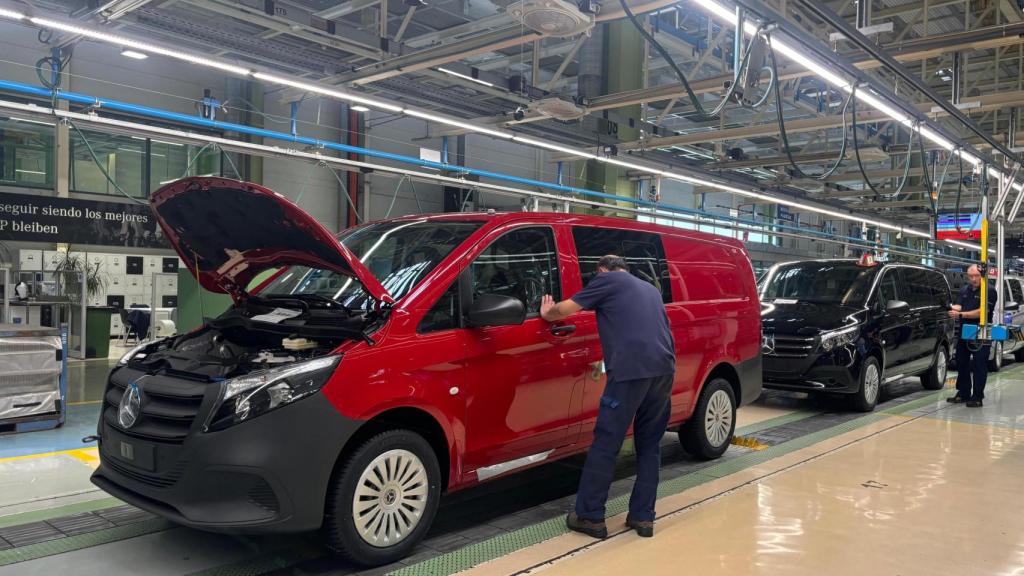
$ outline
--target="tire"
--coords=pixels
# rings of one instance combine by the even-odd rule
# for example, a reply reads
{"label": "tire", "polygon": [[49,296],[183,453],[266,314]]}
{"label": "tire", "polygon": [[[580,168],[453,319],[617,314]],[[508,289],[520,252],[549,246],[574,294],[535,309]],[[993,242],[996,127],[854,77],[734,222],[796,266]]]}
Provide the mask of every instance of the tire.
{"label": "tire", "polygon": [[1003,349],[1002,342],[995,342],[991,344],[992,348],[991,357],[988,361],[988,373],[998,373],[1002,368],[1004,360],[1002,351]]}
{"label": "tire", "polygon": [[736,400],[730,383],[722,378],[715,378],[705,385],[693,414],[689,420],[680,427],[679,432],[680,443],[685,451],[696,458],[704,460],[717,459],[725,453],[732,441],[736,423]]}
{"label": "tire", "polygon": [[860,379],[858,390],[851,399],[851,405],[853,409],[862,412],[869,412],[873,411],[877,403],[881,388],[882,376],[882,370],[877,359],[873,357],[866,357],[862,365]]}
{"label": "tire", "polygon": [[[361,565],[376,566],[392,563],[408,555],[428,531],[436,513],[441,491],[441,476],[438,460],[432,448],[422,436],[409,430],[390,430],[370,438],[353,452],[333,479],[329,490],[322,533],[327,547],[336,554]],[[385,481],[381,487],[375,486],[380,480],[378,473]]]}
{"label": "tire", "polygon": [[945,381],[948,369],[948,354],[944,344],[940,344],[935,353],[931,367],[926,373],[921,376],[922,384],[925,389],[932,390],[937,390],[942,389],[945,385]]}

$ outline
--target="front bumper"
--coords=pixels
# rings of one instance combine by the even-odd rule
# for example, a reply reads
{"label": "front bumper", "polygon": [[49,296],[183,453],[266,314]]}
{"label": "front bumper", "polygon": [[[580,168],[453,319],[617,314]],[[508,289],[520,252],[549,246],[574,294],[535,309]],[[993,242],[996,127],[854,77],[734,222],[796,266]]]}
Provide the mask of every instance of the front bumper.
{"label": "front bumper", "polygon": [[105,491],[128,503],[186,526],[208,530],[232,532],[290,532],[316,530],[322,523],[327,490],[336,461],[342,448],[361,423],[340,415],[322,394],[317,394],[222,431],[207,433],[200,431],[213,402],[207,398],[186,437],[180,443],[150,440],[120,429],[103,416],[110,406],[101,412],[98,434],[101,464],[92,477],[92,482]]}
{"label": "front bumper", "polygon": [[861,353],[852,346],[846,346],[827,353],[814,353],[802,358],[795,358],[764,356],[764,388],[810,392],[830,392],[852,394],[859,390],[859,376]]}

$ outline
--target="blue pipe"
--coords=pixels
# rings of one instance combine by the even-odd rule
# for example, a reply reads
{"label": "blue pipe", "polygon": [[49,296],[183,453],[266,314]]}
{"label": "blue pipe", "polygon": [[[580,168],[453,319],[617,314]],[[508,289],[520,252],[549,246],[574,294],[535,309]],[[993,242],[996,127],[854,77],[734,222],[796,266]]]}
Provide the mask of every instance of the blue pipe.
{"label": "blue pipe", "polygon": [[[270,130],[205,118],[71,92],[57,91],[57,98],[86,106],[151,117],[182,124],[217,130],[222,130],[342,152],[401,162],[421,167],[459,172],[502,181],[506,181],[600,199],[628,202],[638,207],[655,208],[695,216],[712,217],[723,221],[758,226],[762,224],[722,215],[713,215],[701,210],[631,198],[575,187],[557,184],[484,170],[424,160],[409,156],[283,133]],[[50,100],[54,93],[48,89],[0,79],[0,90],[24,94]],[[821,234],[814,231],[783,226],[778,228],[798,230],[802,233]],[[859,241],[851,237],[839,237],[844,240]],[[702,206],[704,194],[701,194]],[[928,252],[921,255],[929,256]]]}

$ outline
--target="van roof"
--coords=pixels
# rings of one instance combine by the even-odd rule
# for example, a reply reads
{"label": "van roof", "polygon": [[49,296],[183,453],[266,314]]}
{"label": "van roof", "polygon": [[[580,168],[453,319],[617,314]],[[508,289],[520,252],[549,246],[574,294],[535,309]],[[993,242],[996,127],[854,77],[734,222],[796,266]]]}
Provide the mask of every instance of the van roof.
{"label": "van roof", "polygon": [[667,235],[725,244],[746,251],[744,244],[736,239],[713,234],[623,218],[554,212],[470,212],[468,213],[456,213],[413,215],[389,219],[384,221],[413,221],[417,220],[434,221],[485,221],[497,226],[508,223],[517,222],[560,223],[564,224],[645,231]]}
{"label": "van roof", "polygon": [[[781,266],[808,262],[827,263],[834,263],[855,264],[860,261],[855,258],[826,258],[824,259],[807,259],[779,262],[775,264]],[[887,261],[883,262],[877,262],[876,267],[880,269],[889,266],[900,266],[913,267],[936,271],[942,273],[943,271],[931,266],[920,264],[904,262],[894,262]]]}

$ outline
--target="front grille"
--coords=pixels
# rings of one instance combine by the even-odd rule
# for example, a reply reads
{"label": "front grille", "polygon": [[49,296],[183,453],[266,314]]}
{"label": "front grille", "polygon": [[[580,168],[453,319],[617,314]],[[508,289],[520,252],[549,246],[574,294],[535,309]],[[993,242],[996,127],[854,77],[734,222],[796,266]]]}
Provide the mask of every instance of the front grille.
{"label": "front grille", "polygon": [[279,502],[273,490],[265,480],[261,479],[248,491],[247,495],[249,502],[276,515],[279,511]]}
{"label": "front grille", "polygon": [[[113,428],[129,436],[158,442],[181,443],[187,436],[200,411],[207,383],[157,376],[141,378],[142,374],[136,372],[134,378],[123,369],[112,374],[105,394],[104,421]],[[142,393],[141,412],[135,424],[127,429],[121,427],[118,418],[118,407],[129,383],[135,378]]]}
{"label": "front grille", "polygon": [[815,338],[811,337],[782,336],[769,333],[764,333],[763,344],[764,355],[769,357],[784,358],[805,358],[809,356],[813,350],[815,345]]}
{"label": "front grille", "polygon": [[165,488],[173,486],[181,477],[184,474],[185,464],[184,460],[179,462],[164,474],[158,475],[141,470],[136,469],[118,462],[116,458],[110,457],[104,459],[104,464],[108,466],[120,474],[139,482],[147,485],[159,488]]}

